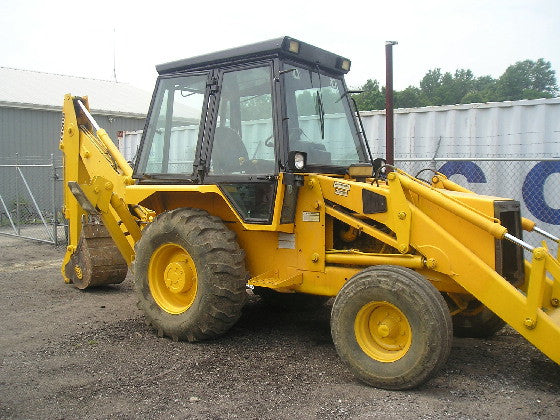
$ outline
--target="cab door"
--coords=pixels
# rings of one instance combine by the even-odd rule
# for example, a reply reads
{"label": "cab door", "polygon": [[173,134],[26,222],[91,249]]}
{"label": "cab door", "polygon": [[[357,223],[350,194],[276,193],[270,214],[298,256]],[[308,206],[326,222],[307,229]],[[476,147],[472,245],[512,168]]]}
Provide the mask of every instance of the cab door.
{"label": "cab door", "polygon": [[274,106],[272,61],[267,61],[244,66],[221,69],[218,73],[219,89],[217,104],[211,124],[210,140],[205,151],[206,170],[205,183],[217,184],[232,204],[245,223],[270,225],[273,219],[274,205],[277,192],[278,165],[276,155],[276,127]]}

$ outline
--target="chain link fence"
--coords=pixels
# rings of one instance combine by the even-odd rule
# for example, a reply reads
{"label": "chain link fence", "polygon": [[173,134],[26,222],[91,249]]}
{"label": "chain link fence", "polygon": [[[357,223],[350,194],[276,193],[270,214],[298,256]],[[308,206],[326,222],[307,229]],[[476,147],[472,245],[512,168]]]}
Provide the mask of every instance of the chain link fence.
{"label": "chain link fence", "polygon": [[[430,181],[431,173],[423,170],[427,169],[442,172],[453,181],[479,194],[510,198],[520,201],[522,215],[537,222],[537,226],[560,238],[560,158],[521,158],[517,157],[467,158],[449,157],[427,158],[415,158],[402,155],[395,159],[396,166],[411,174]],[[65,220],[61,214],[62,200],[62,164],[54,158],[22,158],[17,156],[10,158],[0,158],[0,234],[28,238],[55,244],[64,244],[66,239]],[[543,238],[536,234],[524,232],[524,239],[533,245],[538,245]]]}
{"label": "chain link fence", "polygon": [[53,155],[49,158],[40,157],[0,157],[0,234],[36,240],[54,244],[65,244],[66,232],[64,221],[61,211],[62,196],[61,181],[62,168],[61,163],[56,161]]}
{"label": "chain link fence", "polygon": [[[489,158],[471,158],[441,157],[429,159],[405,157],[401,156],[395,159],[395,165],[408,173],[429,181],[432,173],[428,170],[433,170],[443,173],[451,180],[479,194],[508,198],[512,198],[520,202],[522,215],[536,222],[538,227],[547,231],[555,236],[560,238],[560,158],[529,158],[511,157]],[[544,237],[532,232],[523,232],[524,239],[534,246],[539,245]]]}

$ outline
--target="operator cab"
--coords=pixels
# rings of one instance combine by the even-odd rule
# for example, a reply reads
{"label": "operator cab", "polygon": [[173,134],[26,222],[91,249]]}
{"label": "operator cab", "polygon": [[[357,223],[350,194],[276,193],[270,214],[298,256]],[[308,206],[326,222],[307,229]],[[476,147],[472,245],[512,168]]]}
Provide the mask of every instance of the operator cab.
{"label": "operator cab", "polygon": [[350,68],[350,60],[288,37],[272,40],[157,66],[158,79],[134,170],[134,177],[141,183],[180,183],[217,184],[233,203],[245,222],[267,223],[270,219],[279,173],[315,173],[344,174],[351,164],[370,163],[371,159],[343,78]]}

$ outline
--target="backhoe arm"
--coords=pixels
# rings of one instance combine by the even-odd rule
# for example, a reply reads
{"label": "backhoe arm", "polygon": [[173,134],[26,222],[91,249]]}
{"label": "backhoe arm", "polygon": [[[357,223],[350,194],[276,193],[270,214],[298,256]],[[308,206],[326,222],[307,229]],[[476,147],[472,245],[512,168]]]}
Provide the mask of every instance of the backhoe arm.
{"label": "backhoe arm", "polygon": [[[62,274],[66,283],[75,283],[80,287],[121,282],[126,274],[126,265],[130,265],[134,257],[134,245],[141,235],[139,224],[143,219],[147,220],[148,212],[141,208],[133,213],[123,201],[126,186],[135,183],[132,179],[132,169],[104,130],[99,127],[89,112],[87,98],[74,97],[65,95],[63,110],[63,124],[60,145],[64,159],[64,216],[68,220],[69,232],[69,241],[62,267]],[[94,225],[83,231],[82,227]]]}

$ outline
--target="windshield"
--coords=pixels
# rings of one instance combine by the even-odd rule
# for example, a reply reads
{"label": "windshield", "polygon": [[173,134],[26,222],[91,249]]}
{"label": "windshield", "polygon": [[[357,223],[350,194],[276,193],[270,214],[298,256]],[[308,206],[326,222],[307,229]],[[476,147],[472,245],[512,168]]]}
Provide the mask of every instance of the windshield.
{"label": "windshield", "polygon": [[342,166],[346,167],[354,163],[367,161],[365,154],[350,107],[342,79],[329,76],[314,70],[307,69],[292,65],[285,65],[283,71],[285,84],[289,135],[289,150],[307,152],[307,165]]}

